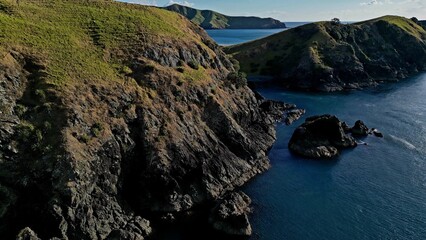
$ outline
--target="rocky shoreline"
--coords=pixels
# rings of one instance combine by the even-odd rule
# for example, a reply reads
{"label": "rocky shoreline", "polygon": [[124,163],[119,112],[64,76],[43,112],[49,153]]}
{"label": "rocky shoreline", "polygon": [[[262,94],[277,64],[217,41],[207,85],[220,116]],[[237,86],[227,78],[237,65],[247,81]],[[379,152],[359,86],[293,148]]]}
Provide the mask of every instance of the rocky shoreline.
{"label": "rocky shoreline", "polygon": [[[34,31],[34,35],[25,35],[20,46],[14,46],[13,37],[26,33],[6,30],[0,50],[0,213],[0,235],[6,239],[20,238],[63,239],[148,239],[156,230],[157,225],[153,219],[167,222],[183,214],[200,211],[201,206],[221,204],[224,197],[270,167],[267,154],[276,139],[275,128],[277,121],[291,122],[300,115],[295,105],[266,100],[253,92],[244,82],[237,83],[228,76],[238,72],[222,49],[212,41],[204,31],[177,14],[156,8],[136,6],[124,3],[97,1],[92,2],[59,0],[46,5],[43,1],[24,2],[17,8],[11,4],[7,6],[11,13],[8,24],[0,24],[0,30],[15,24]],[[70,46],[49,42],[49,47],[40,52],[33,48],[33,38],[69,39]],[[97,21],[85,21],[59,12],[65,9],[77,9],[77,15],[96,15]],[[225,204],[231,218],[235,215],[231,208],[248,202],[237,197]],[[154,20],[163,27],[151,29],[149,23],[139,19],[140,15]],[[134,38],[121,38],[120,29],[132,29]],[[37,17],[44,13],[45,8],[54,9],[47,22]],[[122,16],[133,16],[128,28],[122,28]],[[56,23],[54,30],[45,32],[44,24],[50,25]],[[69,21],[55,21],[58,16]],[[59,29],[70,29],[65,35]],[[226,215],[220,226],[226,225]],[[99,22],[109,23],[104,25],[95,25]],[[149,35],[140,29],[150,30]],[[70,27],[68,22],[78,22]],[[247,230],[235,233],[247,234]],[[31,20],[23,16],[36,17]],[[242,207],[241,214],[248,208]]]}

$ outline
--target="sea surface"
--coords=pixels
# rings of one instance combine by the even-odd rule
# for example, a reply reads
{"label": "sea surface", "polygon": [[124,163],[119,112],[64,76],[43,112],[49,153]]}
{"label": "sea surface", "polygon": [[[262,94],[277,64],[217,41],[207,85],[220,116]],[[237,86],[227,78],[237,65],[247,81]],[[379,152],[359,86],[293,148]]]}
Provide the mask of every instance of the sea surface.
{"label": "sea surface", "polygon": [[[280,100],[296,104],[307,111],[306,116],[289,127],[278,123],[277,130],[278,140],[269,153],[272,168],[264,174],[257,177],[242,189],[253,199],[253,213],[250,218],[255,233],[251,239],[274,240],[392,240],[426,240],[426,74],[421,74],[397,83],[387,84],[369,90],[330,94],[320,94],[293,92],[275,88],[258,89],[262,95],[269,99]],[[337,159],[330,161],[319,161],[302,159],[290,153],[287,144],[295,128],[302,123],[306,117],[325,113],[337,115],[341,119],[351,124],[360,118],[371,128],[378,128],[384,135],[384,139],[371,136],[361,140],[367,142],[367,146],[362,145],[353,150],[345,151]],[[222,39],[235,39],[226,44],[239,44],[241,37],[239,32],[234,30],[222,35]],[[259,37],[259,30],[245,31],[245,36]],[[214,33],[212,38],[217,39]]]}
{"label": "sea surface", "polygon": [[293,155],[289,152],[287,144],[295,128],[305,120],[299,120],[291,126],[277,125],[278,140],[269,154],[272,166],[270,170],[249,183],[244,190],[253,200],[254,211],[251,220],[255,234],[251,239],[276,240],[339,240],[343,239],[364,240],[375,239],[422,240],[426,238],[426,74],[422,74],[395,84],[390,84],[374,89],[337,94],[320,94],[289,92],[277,89],[260,89],[261,94],[267,98],[294,103],[307,110],[305,117],[327,113],[337,115],[340,119],[352,124],[360,118],[371,128],[378,128],[384,135],[384,139],[371,136],[361,140],[369,144],[358,146],[355,150],[344,151],[339,158],[330,161],[306,160]]}
{"label": "sea surface", "polygon": [[220,45],[225,46],[242,43],[258,39],[272,35],[276,33],[280,32],[299,26],[309,23],[307,22],[286,22],[287,28],[283,29],[230,29],[210,30],[206,30],[209,35]]}

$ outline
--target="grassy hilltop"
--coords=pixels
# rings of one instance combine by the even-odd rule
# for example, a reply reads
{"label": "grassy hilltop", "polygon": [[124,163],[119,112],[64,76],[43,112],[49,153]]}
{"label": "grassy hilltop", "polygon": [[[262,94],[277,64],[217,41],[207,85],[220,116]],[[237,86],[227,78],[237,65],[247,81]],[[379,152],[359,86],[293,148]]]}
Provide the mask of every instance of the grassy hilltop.
{"label": "grassy hilltop", "polygon": [[242,70],[252,75],[264,75],[273,76],[278,84],[285,87],[330,91],[370,86],[382,81],[392,81],[406,77],[416,72],[426,70],[426,30],[412,20],[396,16],[386,16],[376,19],[347,25],[328,22],[320,22],[305,25],[255,41],[239,45],[229,47],[226,51],[231,54],[240,61]]}
{"label": "grassy hilltop", "polygon": [[19,0],[0,0],[0,236],[4,239],[15,239],[18,232],[21,239],[53,238],[68,239],[142,239],[153,232],[158,226],[145,217],[154,215],[156,220],[169,214],[175,216],[216,200],[268,168],[267,152],[275,139],[274,117],[259,105],[264,101],[256,98],[220,47],[198,26],[176,13],[157,8],[102,0]]}
{"label": "grassy hilltop", "polygon": [[142,44],[165,38],[178,41],[195,41],[200,42],[200,36],[186,30],[188,23],[175,14],[155,8],[114,2],[107,0],[41,1],[21,0],[21,5],[17,5],[15,0],[0,0],[0,51],[4,53],[11,49],[21,49],[37,56],[43,61],[48,62],[46,71],[48,83],[60,85],[77,79],[88,78],[95,80],[115,79],[120,78],[119,73],[124,66],[120,64],[119,53],[125,49],[129,49],[134,45]]}

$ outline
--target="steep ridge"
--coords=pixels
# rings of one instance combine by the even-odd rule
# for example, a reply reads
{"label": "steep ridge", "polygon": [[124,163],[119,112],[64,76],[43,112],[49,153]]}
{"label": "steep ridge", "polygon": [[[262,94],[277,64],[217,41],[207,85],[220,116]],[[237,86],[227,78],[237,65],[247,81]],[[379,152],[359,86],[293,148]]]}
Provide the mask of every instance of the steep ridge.
{"label": "steep ridge", "polygon": [[220,13],[209,10],[200,10],[189,7],[176,4],[173,4],[164,8],[168,10],[176,12],[186,17],[194,23],[200,26],[205,29],[267,29],[286,28],[286,25],[278,20],[271,18],[247,17],[241,17],[227,16]]}
{"label": "steep ridge", "polygon": [[236,70],[221,49],[199,28],[178,14],[156,8],[106,1],[65,0],[51,1],[16,1],[0,0],[0,233],[3,239],[13,239],[22,228],[21,238],[36,234],[43,239],[57,237],[63,239],[142,239],[156,230],[146,216],[175,214],[183,212],[210,201],[214,201],[269,167],[267,152],[275,140],[274,124],[284,110],[295,106],[269,102],[256,96],[246,85],[227,77]]}
{"label": "steep ridge", "polygon": [[412,20],[395,16],[387,16],[355,24],[344,24],[328,22],[313,23],[296,28],[259,40],[244,44],[229,47],[226,51],[241,61],[241,69],[251,75],[265,75],[273,77],[274,83],[283,87],[319,91],[338,91],[346,89],[356,89],[376,85],[383,82],[396,81],[407,77],[418,72],[426,71],[426,30]]}

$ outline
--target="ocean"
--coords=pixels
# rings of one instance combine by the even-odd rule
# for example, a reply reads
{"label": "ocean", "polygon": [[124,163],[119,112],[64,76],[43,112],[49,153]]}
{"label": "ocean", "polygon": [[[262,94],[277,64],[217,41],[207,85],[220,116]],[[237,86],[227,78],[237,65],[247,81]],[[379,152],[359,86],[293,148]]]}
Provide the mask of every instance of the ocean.
{"label": "ocean", "polygon": [[250,41],[269,36],[273,34],[277,33],[299,26],[309,23],[307,22],[286,22],[287,28],[283,29],[232,29],[210,30],[206,30],[209,35],[220,45],[225,46],[242,43]]}
{"label": "ocean", "polygon": [[[275,240],[340,240],[345,239],[360,240],[375,239],[422,240],[426,238],[426,74],[421,74],[399,82],[361,91],[327,94],[302,93],[273,88],[257,89],[261,94],[267,98],[296,104],[307,111],[304,117],[290,126],[277,125],[277,141],[269,154],[272,168],[264,174],[255,178],[242,189],[253,199],[253,213],[250,218],[255,233],[250,239]],[[295,128],[302,123],[306,117],[320,114],[332,114],[351,124],[360,118],[371,128],[377,128],[384,134],[384,138],[368,137],[361,140],[369,143],[353,150],[345,151],[337,159],[330,161],[319,161],[303,159],[289,152],[287,145]],[[243,38],[248,41],[263,37],[273,31],[245,30],[243,35],[238,29],[219,33],[208,32],[220,44],[238,44]]]}
{"label": "ocean", "polygon": [[278,140],[269,153],[272,167],[269,171],[250,182],[244,189],[254,202],[251,220],[255,234],[251,239],[276,240],[335,240],[348,239],[357,240],[378,239],[419,240],[426,239],[426,147],[426,74],[422,74],[397,83],[363,91],[333,94],[318,94],[293,92],[277,89],[258,89],[265,98],[294,103],[307,110],[305,117],[326,113],[333,114],[350,124],[361,118],[370,128],[378,128],[384,135],[384,139],[371,136],[361,140],[369,144],[359,146],[353,150],[345,151],[337,159],[330,161],[307,160],[294,155],[288,151],[287,144],[295,128],[305,120],[302,119],[289,126],[277,125]]}

